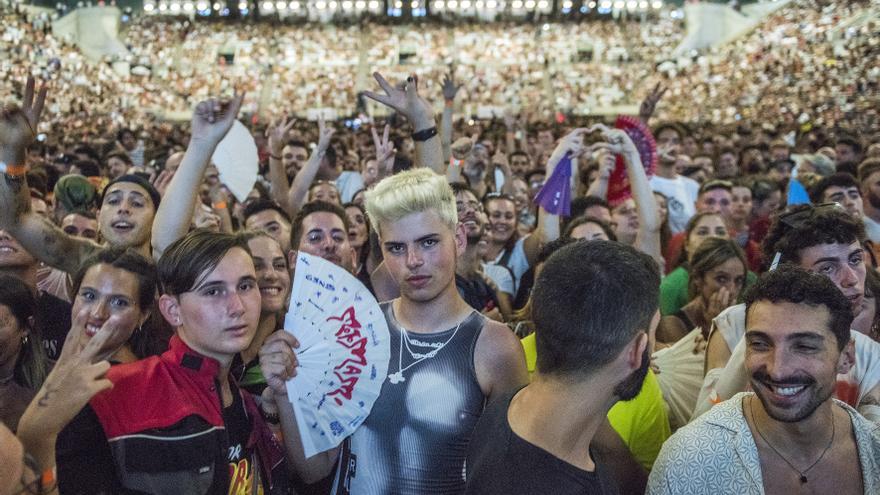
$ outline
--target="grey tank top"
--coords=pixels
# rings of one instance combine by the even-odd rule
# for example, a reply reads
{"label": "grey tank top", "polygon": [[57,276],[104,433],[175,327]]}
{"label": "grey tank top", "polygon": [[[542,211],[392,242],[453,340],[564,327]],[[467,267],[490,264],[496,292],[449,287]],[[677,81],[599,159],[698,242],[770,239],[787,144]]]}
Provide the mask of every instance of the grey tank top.
{"label": "grey tank top", "polygon": [[[387,377],[368,418],[345,443],[342,450],[332,493],[337,495],[432,494],[462,494],[465,487],[465,460],[469,440],[478,419],[484,408],[485,398],[476,378],[474,363],[474,352],[477,340],[485,323],[485,317],[475,312],[465,318],[456,332],[454,328],[431,334],[407,333],[402,340],[401,332],[406,332],[397,321],[390,302],[381,304],[389,326],[391,355],[388,370],[389,376],[403,367],[403,380],[394,383]],[[441,347],[434,357],[419,360],[418,354],[424,355]]]}

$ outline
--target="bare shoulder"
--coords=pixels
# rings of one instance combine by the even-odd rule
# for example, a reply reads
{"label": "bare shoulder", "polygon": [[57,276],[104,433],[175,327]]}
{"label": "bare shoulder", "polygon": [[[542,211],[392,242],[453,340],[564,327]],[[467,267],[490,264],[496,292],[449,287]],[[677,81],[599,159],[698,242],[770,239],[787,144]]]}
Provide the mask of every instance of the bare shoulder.
{"label": "bare shoulder", "polygon": [[491,398],[528,382],[528,375],[523,348],[519,340],[507,326],[498,322],[487,320],[477,341],[474,356],[474,365],[478,381],[485,395]]}

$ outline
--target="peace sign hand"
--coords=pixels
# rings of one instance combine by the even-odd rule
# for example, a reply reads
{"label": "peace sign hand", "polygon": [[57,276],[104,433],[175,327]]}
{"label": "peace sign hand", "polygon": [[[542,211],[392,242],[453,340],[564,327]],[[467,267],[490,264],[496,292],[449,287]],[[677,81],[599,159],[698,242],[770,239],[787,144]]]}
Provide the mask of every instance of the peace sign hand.
{"label": "peace sign hand", "polygon": [[389,139],[390,133],[390,126],[386,123],[381,140],[374,126],[371,127],[371,131],[375,149],[376,149],[376,159],[378,167],[383,176],[390,175],[393,171],[393,165],[396,152],[393,142]]}
{"label": "peace sign hand", "polygon": [[[23,153],[24,149],[31,144],[36,136],[36,132],[40,116],[43,110],[48,90],[47,85],[43,82],[35,99],[35,81],[33,77],[28,77],[25,88],[21,109],[14,105],[7,106],[0,111],[0,149],[15,154]],[[9,156],[0,159],[12,161],[13,157]]]}
{"label": "peace sign hand", "polygon": [[657,104],[669,88],[663,87],[659,81],[654,88],[645,98],[640,105],[639,116],[644,123],[647,123],[653,114]]}

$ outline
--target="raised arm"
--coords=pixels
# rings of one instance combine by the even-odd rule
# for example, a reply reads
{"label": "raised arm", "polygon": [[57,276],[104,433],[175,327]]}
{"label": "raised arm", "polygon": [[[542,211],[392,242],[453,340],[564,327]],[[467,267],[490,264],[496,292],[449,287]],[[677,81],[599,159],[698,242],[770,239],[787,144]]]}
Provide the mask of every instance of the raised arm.
{"label": "raised arm", "polygon": [[452,71],[448,75],[444,76],[442,83],[442,91],[444,98],[444,109],[442,114],[441,127],[441,138],[443,154],[443,162],[448,163],[452,156],[453,120],[455,97],[462,85],[455,85],[454,75]]}
{"label": "raised arm", "polygon": [[286,140],[286,136],[295,123],[295,119],[291,119],[286,122],[282,120],[267,130],[268,143],[270,154],[268,177],[271,185],[271,195],[274,200],[286,210],[289,215],[291,214],[288,201],[290,185],[281,157]]}
{"label": "raised arm", "polygon": [[616,163],[615,156],[606,149],[600,149],[595,153],[598,155],[599,173],[598,178],[589,185],[586,195],[600,198],[607,199],[607,193],[610,177],[615,167]]}
{"label": "raised arm", "polygon": [[335,131],[331,126],[327,126],[322,116],[319,116],[318,122],[319,126],[319,140],[317,145],[310,156],[308,161],[297,174],[289,191],[287,202],[289,209],[289,214],[293,217],[307,200],[308,191],[316,176]]}
{"label": "raised arm", "polygon": [[408,77],[404,89],[397,89],[387,82],[377,71],[373,76],[386,94],[380,94],[368,91],[363,93],[368,97],[394,109],[408,119],[413,129],[413,137],[415,144],[415,154],[414,165],[418,167],[429,167],[437,173],[443,175],[445,171],[445,165],[432,107],[425,99],[418,94],[418,77],[414,75]]}
{"label": "raised arm", "polygon": [[261,369],[268,385],[262,396],[263,400],[261,407],[274,409],[266,412],[278,413],[280,420],[288,463],[296,474],[307,484],[314,483],[328,476],[334,467],[340,451],[339,446],[306,459],[294,410],[287,393],[286,382],[296,374],[297,361],[293,349],[299,346],[295,337],[283,329],[269,336],[259,352]]}
{"label": "raised arm", "polygon": [[393,174],[393,167],[397,150],[394,147],[394,143],[390,139],[390,125],[385,124],[381,139],[376,130],[375,127],[371,127],[371,133],[376,151],[377,171],[378,175],[376,181],[377,182]]}
{"label": "raised arm", "polygon": [[30,211],[30,192],[26,177],[27,170],[26,159],[27,148],[33,141],[47,93],[47,87],[43,84],[35,98],[35,80],[28,77],[21,109],[8,105],[0,114],[0,160],[3,178],[0,182],[0,228],[9,232],[32,256],[49,265],[69,273],[75,272],[79,267],[80,261],[97,249],[98,245],[86,239],[69,236],[48,220]]}
{"label": "raised arm", "polygon": [[152,245],[154,258],[158,259],[168,246],[188,232],[196,203],[199,199],[198,188],[203,179],[205,171],[217,146],[227,133],[235,120],[241,106],[244,96],[243,92],[226,104],[216,99],[199,102],[192,116],[191,139],[181,163],[169,184],[162,202],[157,210],[153,225]]}
{"label": "raised arm", "polygon": [[[35,460],[41,474],[54,469],[56,461],[55,450],[57,437],[94,395],[113,386],[105,376],[110,367],[107,357],[101,354],[101,350],[112,336],[116,335],[120,320],[118,315],[111,316],[90,339],[84,338],[86,323],[89,317],[89,310],[85,310],[76,315],[59,359],[23,415],[19,423],[18,436],[26,450]],[[38,493],[56,493],[56,491],[42,491]]]}
{"label": "raised arm", "polygon": [[653,90],[647,95],[640,105],[639,116],[643,123],[647,125],[655,110],[657,104],[668,89],[664,87],[659,83],[657,83]]}
{"label": "raised arm", "polygon": [[[560,223],[559,216],[550,213],[538,205],[537,222],[535,231],[524,239],[523,246],[527,260],[530,266],[534,265],[543,246],[550,242],[559,238],[560,234]],[[588,129],[579,128],[574,130],[560,140],[549,160],[546,169],[546,177],[551,177],[558,163],[569,153],[574,157],[582,155],[587,149],[583,143],[583,138]]]}
{"label": "raised arm", "polygon": [[600,130],[608,143],[608,151],[623,156],[633,198],[637,207],[639,218],[639,229],[636,239],[636,247],[643,252],[662,262],[663,258],[661,253],[660,232],[661,227],[659,214],[655,199],[642,163],[638,150],[628,134],[622,130],[609,128],[603,125],[599,124],[592,127],[591,130]]}

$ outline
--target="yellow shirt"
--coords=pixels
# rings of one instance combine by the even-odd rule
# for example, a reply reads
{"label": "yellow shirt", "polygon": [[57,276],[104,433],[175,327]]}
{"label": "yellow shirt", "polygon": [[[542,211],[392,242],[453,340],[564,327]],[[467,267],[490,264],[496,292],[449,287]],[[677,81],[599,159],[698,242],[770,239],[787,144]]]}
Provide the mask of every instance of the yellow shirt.
{"label": "yellow shirt", "polygon": [[[632,401],[618,401],[607,414],[612,427],[621,437],[637,461],[649,472],[663,444],[671,434],[666,408],[658,382],[653,372],[649,370],[639,394]],[[527,365],[530,376],[535,371],[537,355],[535,340],[535,335],[531,334],[521,340],[525,352]]]}

